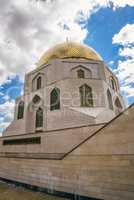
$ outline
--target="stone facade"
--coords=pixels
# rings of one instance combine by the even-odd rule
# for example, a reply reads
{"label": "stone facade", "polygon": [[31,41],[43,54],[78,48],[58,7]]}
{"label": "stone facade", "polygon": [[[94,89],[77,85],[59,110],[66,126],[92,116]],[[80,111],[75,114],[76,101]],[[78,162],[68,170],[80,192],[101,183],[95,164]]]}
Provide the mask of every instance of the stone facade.
{"label": "stone facade", "polygon": [[[64,156],[52,158],[51,157],[44,159],[40,157],[35,158],[33,153],[28,159],[28,154],[23,154],[26,152],[37,152],[38,147],[35,144],[33,148],[29,145],[21,149],[19,146],[7,147],[2,152],[10,152],[6,155],[1,153],[0,158],[0,177],[4,178],[45,188],[48,188],[51,192],[54,190],[56,191],[72,193],[99,199],[112,200],[133,200],[134,198],[134,147],[134,137],[133,133],[134,125],[133,121],[134,119],[134,106],[131,106],[129,109],[106,125],[93,130],[84,127],[79,129],[80,132],[83,137],[79,141],[75,139],[78,128],[73,137],[73,129],[66,130],[67,132],[52,133],[52,135],[58,134],[67,141],[67,137],[74,138],[75,144],[70,143],[66,146],[62,145],[60,141],[54,139],[53,144],[49,146],[51,150],[58,153],[62,149],[65,154]],[[12,152],[20,152],[24,152],[20,156],[10,153]],[[53,137],[49,135],[49,144],[52,144]],[[8,137],[2,138],[0,146],[2,145],[2,141]],[[48,147],[46,146],[43,152],[47,151]],[[88,134],[84,138],[84,132]],[[88,133],[92,131],[92,136]],[[48,143],[47,134],[46,136],[45,136]],[[44,146],[45,139],[42,144]],[[68,148],[69,144],[71,152]],[[2,146],[0,152],[3,148]]]}
{"label": "stone facade", "polygon": [[[123,111],[125,107],[123,100],[120,94],[120,89],[117,77],[110,71],[97,53],[92,50],[76,44],[64,44],[60,50],[58,46],[44,55],[40,60],[38,67],[33,71],[27,74],[25,78],[24,95],[16,99],[14,120],[4,132],[0,140],[0,177],[7,179],[48,189],[54,191],[64,192],[102,199],[111,200],[130,200],[134,199],[134,181],[133,163],[134,159],[133,136],[133,120],[134,108],[132,105],[127,111]],[[56,104],[51,103],[56,97]],[[88,101],[84,102],[86,98],[88,93]]]}
{"label": "stone facade", "polygon": [[[25,80],[24,95],[16,100],[14,120],[4,133],[4,135],[20,134],[29,133],[33,133],[37,131],[35,125],[37,107],[41,107],[43,110],[43,125],[41,129],[43,131],[53,130],[66,128],[86,125],[91,124],[96,124],[108,122],[110,120],[123,110],[125,106],[122,98],[120,92],[118,80],[114,74],[108,69],[102,61],[95,61],[84,59],[74,59],[67,58],[69,59],[55,59],[51,61],[47,64],[43,66],[38,68],[26,75]],[[92,88],[93,102],[93,107],[85,107],[81,106],[80,89],[81,85],[86,85]],[[50,110],[50,94],[54,88],[58,88],[60,91],[60,109],[54,110]],[[20,102],[24,101],[24,115],[23,119],[18,119],[18,107]],[[42,80],[41,88],[37,90],[37,81],[40,76]],[[84,78],[78,78],[78,70],[84,70]],[[34,96],[39,96],[41,102],[37,103],[33,103]],[[107,94],[108,90],[111,96],[111,103],[113,108],[109,108],[109,100]],[[112,79],[115,86],[113,89],[112,83]],[[118,105],[116,105],[116,100],[118,100]]]}

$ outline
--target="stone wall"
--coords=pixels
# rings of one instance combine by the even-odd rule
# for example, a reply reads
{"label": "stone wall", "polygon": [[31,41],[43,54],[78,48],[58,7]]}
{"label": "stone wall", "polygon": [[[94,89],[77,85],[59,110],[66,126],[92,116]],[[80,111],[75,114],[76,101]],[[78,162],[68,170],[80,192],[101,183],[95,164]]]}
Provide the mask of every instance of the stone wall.
{"label": "stone wall", "polygon": [[54,190],[61,191],[93,197],[100,199],[111,200],[133,200],[134,198],[134,136],[133,132],[134,128],[134,106],[131,106],[129,109],[96,132],[90,137],[68,152],[65,157],[60,160],[36,159],[14,158],[0,157],[0,177],[9,179],[47,188]]}
{"label": "stone wall", "polygon": [[[43,132],[19,135],[15,135],[2,137],[0,139],[0,153],[13,154],[17,153],[18,156],[23,153],[24,154],[38,154],[36,155],[43,154],[65,154],[89,137],[96,131],[100,129],[100,128],[105,125],[101,124],[97,124],[99,125],[91,125],[79,127],[56,130]],[[3,145],[3,140],[9,140],[29,138],[33,138],[36,137],[40,137],[41,139],[41,144],[33,144],[27,145],[23,144],[19,145]]]}

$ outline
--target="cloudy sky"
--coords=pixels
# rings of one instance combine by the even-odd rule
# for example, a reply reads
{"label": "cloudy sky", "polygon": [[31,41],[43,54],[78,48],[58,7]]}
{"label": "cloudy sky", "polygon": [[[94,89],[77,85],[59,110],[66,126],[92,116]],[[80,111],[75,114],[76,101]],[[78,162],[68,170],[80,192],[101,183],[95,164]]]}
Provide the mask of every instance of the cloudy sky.
{"label": "cloudy sky", "polygon": [[69,40],[87,44],[95,49],[109,66],[116,74],[120,81],[122,94],[124,97],[128,105],[134,102],[134,0],[25,0],[21,1],[17,0],[0,0],[0,133],[6,127],[13,118],[14,104],[15,98],[23,93],[23,88],[24,74],[35,68],[36,63],[44,51],[56,44],[65,41],[68,37]]}

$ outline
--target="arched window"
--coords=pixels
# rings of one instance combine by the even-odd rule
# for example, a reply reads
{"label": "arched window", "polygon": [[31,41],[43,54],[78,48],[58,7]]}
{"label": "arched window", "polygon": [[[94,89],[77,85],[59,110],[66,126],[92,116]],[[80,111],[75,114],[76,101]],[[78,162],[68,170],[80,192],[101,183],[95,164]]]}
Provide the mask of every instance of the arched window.
{"label": "arched window", "polygon": [[113,78],[112,76],[110,79],[111,84],[111,88],[115,91],[117,90],[116,83],[114,79]]}
{"label": "arched window", "polygon": [[55,110],[60,109],[60,89],[56,88],[55,88],[51,91],[50,98],[50,110]]}
{"label": "arched window", "polygon": [[37,79],[37,89],[40,89],[42,85],[42,79],[40,75]]}
{"label": "arched window", "polygon": [[86,107],[93,107],[93,99],[92,88],[85,84],[83,85],[79,88],[80,93],[81,105],[81,106]]}
{"label": "arched window", "polygon": [[25,102],[21,101],[18,106],[18,114],[17,119],[22,119],[24,114],[24,103]]}
{"label": "arched window", "polygon": [[122,109],[122,106],[120,101],[118,97],[117,97],[115,101],[115,104],[117,107]]}
{"label": "arched window", "polygon": [[117,97],[115,101],[115,105],[116,109],[115,107],[116,111],[116,114],[119,114],[122,110],[123,108],[121,103],[118,97]]}
{"label": "arched window", "polygon": [[107,96],[109,109],[113,110],[113,107],[112,96],[109,90],[107,90]]}
{"label": "arched window", "polygon": [[38,110],[36,112],[36,128],[44,127],[43,126],[43,112],[42,108],[38,108]]}
{"label": "arched window", "polygon": [[84,70],[80,69],[77,71],[77,74],[78,78],[85,78],[85,75]]}

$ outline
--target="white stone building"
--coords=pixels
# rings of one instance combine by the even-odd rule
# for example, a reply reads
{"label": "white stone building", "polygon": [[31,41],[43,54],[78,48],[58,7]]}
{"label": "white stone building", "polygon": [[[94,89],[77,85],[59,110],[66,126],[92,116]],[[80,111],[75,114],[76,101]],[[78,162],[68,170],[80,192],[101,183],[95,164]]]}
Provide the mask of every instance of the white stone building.
{"label": "white stone building", "polygon": [[121,95],[120,94],[120,89],[118,79],[106,65],[100,56],[92,48],[79,44],[70,42],[66,42],[55,46],[44,54],[39,61],[36,69],[27,74],[25,78],[24,95],[16,99],[15,113],[13,121],[5,131],[3,135],[13,135],[33,133],[43,131],[54,130],[87,125],[102,124],[107,122],[113,118],[123,110],[125,106]]}

